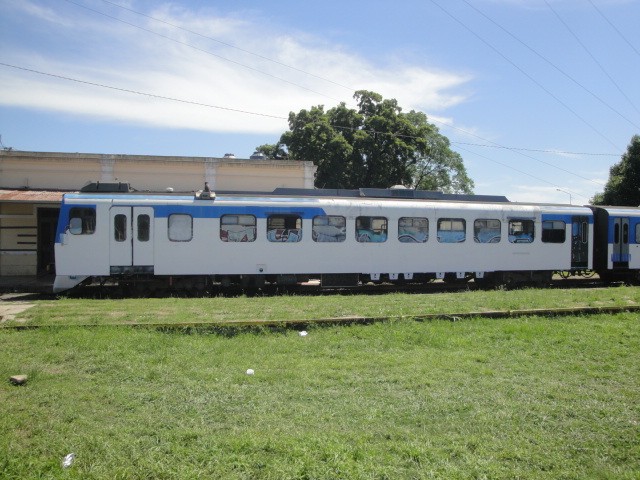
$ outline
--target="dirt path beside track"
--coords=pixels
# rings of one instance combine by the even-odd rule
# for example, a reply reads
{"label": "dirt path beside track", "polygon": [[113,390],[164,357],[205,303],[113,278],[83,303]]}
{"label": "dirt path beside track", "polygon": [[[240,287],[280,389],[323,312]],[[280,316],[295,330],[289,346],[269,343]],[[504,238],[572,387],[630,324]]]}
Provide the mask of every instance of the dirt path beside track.
{"label": "dirt path beside track", "polygon": [[0,324],[10,320],[15,320],[16,315],[34,306],[34,303],[24,300],[20,300],[21,297],[25,297],[28,295],[20,294],[2,294],[0,297]]}

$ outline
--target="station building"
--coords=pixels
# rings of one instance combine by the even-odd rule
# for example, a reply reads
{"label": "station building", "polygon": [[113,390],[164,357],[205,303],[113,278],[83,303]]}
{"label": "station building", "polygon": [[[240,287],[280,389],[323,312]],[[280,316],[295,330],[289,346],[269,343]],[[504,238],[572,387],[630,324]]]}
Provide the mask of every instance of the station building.
{"label": "station building", "polygon": [[171,189],[176,192],[194,192],[203,188],[205,181],[215,191],[243,191],[270,192],[279,187],[313,188],[316,169],[312,162],[289,160],[270,160],[255,154],[249,159],[240,159],[228,154],[223,157],[192,157],[33,152],[0,149],[0,277],[45,275],[55,273],[54,244],[58,215],[63,193],[74,192],[92,182],[112,183],[117,182],[129,183],[135,190],[156,192]]}

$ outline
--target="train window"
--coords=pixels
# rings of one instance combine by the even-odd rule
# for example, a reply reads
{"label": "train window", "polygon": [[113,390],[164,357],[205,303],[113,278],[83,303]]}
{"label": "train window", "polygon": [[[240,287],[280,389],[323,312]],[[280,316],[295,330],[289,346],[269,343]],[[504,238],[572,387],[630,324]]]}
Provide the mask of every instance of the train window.
{"label": "train window", "polygon": [[623,244],[628,244],[629,242],[629,227],[628,223],[624,223],[623,226]]}
{"label": "train window", "polygon": [[638,223],[637,225],[636,223],[635,236],[635,242],[638,244],[640,244],[640,223]]}
{"label": "train window", "polygon": [[382,243],[387,241],[388,223],[387,218],[383,217],[362,216],[356,218],[356,241],[363,243]]}
{"label": "train window", "polygon": [[150,237],[150,216],[146,214],[142,214],[137,216],[137,240],[140,242],[145,242],[149,241]]}
{"label": "train window", "polygon": [[531,220],[523,220],[516,219],[512,220],[509,220],[509,242],[514,243],[532,243],[535,237],[534,234],[534,222]]}
{"label": "train window", "polygon": [[494,219],[479,219],[474,221],[474,241],[478,243],[499,243],[501,239],[501,224],[500,220]]}
{"label": "train window", "polygon": [[542,242],[547,243],[564,243],[566,238],[566,223],[562,221],[542,221]]}
{"label": "train window", "polygon": [[297,215],[286,214],[284,215],[272,215],[267,218],[267,239],[271,242],[282,242],[293,243],[301,241],[302,237],[302,218]]}
{"label": "train window", "polygon": [[346,219],[342,216],[336,216],[322,215],[313,218],[312,233],[312,237],[315,242],[344,242],[346,238]]}
{"label": "train window", "polygon": [[83,208],[75,207],[70,209],[69,216],[69,232],[74,235],[87,234],[92,234],[95,232],[96,218],[96,212],[94,208]]}
{"label": "train window", "polygon": [[581,240],[583,244],[586,244],[588,241],[588,226],[587,222],[584,222],[580,225],[582,225],[581,235],[582,234]]}
{"label": "train window", "polygon": [[220,239],[224,242],[253,242],[256,238],[256,217],[252,215],[237,215],[222,215],[220,221]]}
{"label": "train window", "polygon": [[193,219],[191,215],[185,214],[171,214],[168,218],[168,237],[170,241],[179,242],[189,242],[193,237]]}
{"label": "train window", "polygon": [[466,237],[466,220],[458,218],[442,218],[438,219],[437,232],[437,240],[441,243],[461,243],[465,241]]}
{"label": "train window", "polygon": [[122,242],[126,241],[127,237],[127,216],[123,214],[118,214],[114,216],[114,240],[117,242]]}
{"label": "train window", "polygon": [[398,241],[405,243],[424,243],[428,241],[429,233],[429,224],[427,218],[419,217],[401,217],[398,222]]}
{"label": "train window", "polygon": [[618,223],[616,223],[614,227],[614,242],[615,244],[619,244],[620,242],[620,227]]}

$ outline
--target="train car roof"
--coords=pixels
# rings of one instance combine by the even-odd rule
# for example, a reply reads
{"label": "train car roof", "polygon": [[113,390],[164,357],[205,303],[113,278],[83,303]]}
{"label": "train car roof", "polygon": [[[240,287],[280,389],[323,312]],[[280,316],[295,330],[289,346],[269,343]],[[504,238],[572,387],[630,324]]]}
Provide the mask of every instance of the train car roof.
{"label": "train car roof", "polygon": [[[283,197],[363,198],[378,199],[393,199],[451,201],[491,203],[510,203],[506,196],[457,194],[449,194],[439,191],[418,190],[403,188],[382,189],[377,188],[341,189],[322,189],[284,188],[280,187],[270,192],[244,191],[224,191],[216,190],[215,195],[234,196]],[[138,191],[134,189],[127,183],[120,182],[114,183],[95,182],[87,185],[81,189],[79,193],[101,193],[124,194],[182,196],[186,194],[192,194],[195,192],[151,191]],[[211,198],[206,195],[201,198]]]}

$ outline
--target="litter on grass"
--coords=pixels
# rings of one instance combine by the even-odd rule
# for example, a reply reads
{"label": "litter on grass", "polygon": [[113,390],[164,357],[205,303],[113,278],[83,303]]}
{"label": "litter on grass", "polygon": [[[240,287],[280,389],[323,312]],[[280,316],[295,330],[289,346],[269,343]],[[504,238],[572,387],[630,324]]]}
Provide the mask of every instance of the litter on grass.
{"label": "litter on grass", "polygon": [[64,468],[68,468],[73,464],[75,457],[75,453],[68,453],[64,458],[62,462],[62,467]]}
{"label": "litter on grass", "polygon": [[252,369],[248,369],[246,372],[247,375],[254,375],[254,370]]}
{"label": "litter on grass", "polygon": [[306,331],[300,331],[299,334],[299,336],[304,337],[308,335],[308,332]]}

